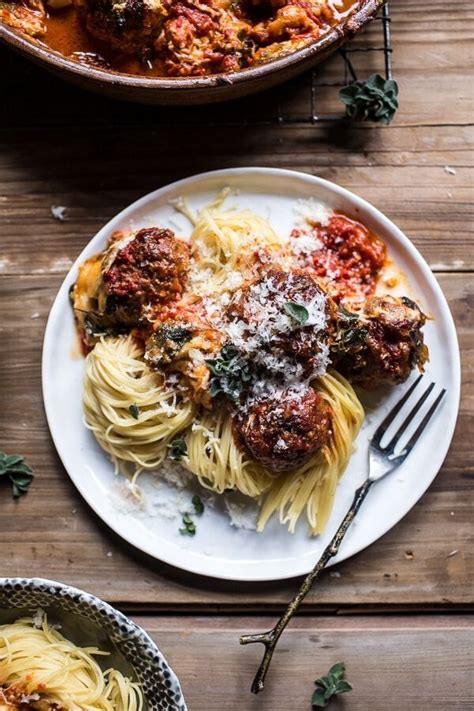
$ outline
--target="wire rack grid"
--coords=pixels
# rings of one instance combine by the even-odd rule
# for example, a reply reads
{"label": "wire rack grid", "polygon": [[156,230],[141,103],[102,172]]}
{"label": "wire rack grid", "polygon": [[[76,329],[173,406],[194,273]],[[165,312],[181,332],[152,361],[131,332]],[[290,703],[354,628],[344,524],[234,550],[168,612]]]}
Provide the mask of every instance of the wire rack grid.
{"label": "wire rack grid", "polygon": [[[389,4],[387,1],[372,22],[370,28],[353,39],[328,60],[301,76],[285,84],[253,96],[210,106],[194,107],[186,112],[170,108],[161,108],[154,116],[154,121],[160,125],[175,124],[190,128],[201,125],[238,127],[279,124],[284,125],[310,125],[339,122],[344,119],[344,106],[338,99],[338,90],[352,81],[367,78],[368,74],[376,71],[388,79],[392,78],[392,53]],[[368,54],[372,55],[369,62]]]}

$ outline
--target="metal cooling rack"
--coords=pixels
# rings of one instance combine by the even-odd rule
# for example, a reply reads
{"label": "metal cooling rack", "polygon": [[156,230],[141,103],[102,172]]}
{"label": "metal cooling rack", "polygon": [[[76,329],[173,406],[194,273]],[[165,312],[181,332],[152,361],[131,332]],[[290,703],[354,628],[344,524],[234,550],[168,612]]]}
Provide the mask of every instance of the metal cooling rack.
{"label": "metal cooling rack", "polygon": [[313,69],[305,78],[308,84],[308,90],[310,94],[310,112],[304,117],[279,112],[277,120],[281,123],[292,123],[299,122],[315,124],[323,122],[338,121],[344,117],[343,107],[340,114],[324,114],[318,110],[318,99],[322,87],[333,87],[338,90],[353,81],[368,78],[364,76],[358,76],[357,69],[357,55],[363,52],[377,53],[377,63],[381,66],[376,70],[387,79],[392,79],[392,58],[393,50],[391,42],[391,19],[388,1],[372,22],[378,24],[378,31],[381,43],[359,46],[356,39],[337,51],[342,63],[341,79],[335,81],[325,80],[324,75],[324,65]]}
{"label": "metal cooling rack", "polygon": [[245,98],[211,106],[189,108],[185,111],[162,107],[154,116],[154,121],[161,125],[172,124],[191,128],[202,125],[238,127],[279,124],[284,125],[303,125],[328,124],[339,122],[344,118],[344,107],[338,98],[338,90],[352,81],[366,78],[375,71],[388,79],[392,78],[391,16],[388,1],[366,29],[321,65],[297,78],[276,88]]}

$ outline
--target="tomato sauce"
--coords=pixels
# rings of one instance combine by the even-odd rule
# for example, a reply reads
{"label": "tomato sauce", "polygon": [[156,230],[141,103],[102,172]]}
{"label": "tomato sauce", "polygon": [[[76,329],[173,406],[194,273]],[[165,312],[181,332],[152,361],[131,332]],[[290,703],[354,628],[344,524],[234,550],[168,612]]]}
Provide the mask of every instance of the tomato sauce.
{"label": "tomato sauce", "polygon": [[[187,67],[180,53],[171,61],[165,54],[158,56],[152,51],[130,54],[113,47],[111,43],[101,41],[89,33],[73,5],[64,9],[48,12],[45,23],[46,33],[38,41],[65,56],[87,64],[110,69],[121,73],[149,77],[198,75],[236,70],[243,66],[239,57],[245,53],[246,42],[237,31],[233,42],[223,53],[220,46],[213,47],[213,42],[209,42],[209,49],[200,55]],[[279,55],[282,51],[289,52],[293,44],[295,49],[315,39],[311,32],[302,33],[288,25],[286,29],[286,39],[277,36],[269,40],[270,45],[262,48],[262,60],[267,60]],[[199,43],[201,36],[204,41],[203,46],[216,34],[215,23],[206,15],[201,16],[195,10],[185,7],[184,2],[175,4],[183,7],[179,22],[184,18],[190,22],[194,33],[192,44]],[[332,25],[337,24],[353,12],[360,0],[342,0],[341,4],[332,10]],[[312,4],[305,0],[292,0],[291,4],[303,7]],[[222,36],[228,40],[230,36],[228,28],[220,28]],[[242,20],[251,26],[256,23],[248,17]],[[170,12],[170,22],[177,23]],[[279,22],[285,27],[286,19]],[[173,26],[173,36],[178,28]]]}
{"label": "tomato sauce", "polygon": [[[360,223],[342,214],[334,214],[326,226],[314,227],[311,232],[321,246],[311,253],[306,263],[322,281],[326,283],[331,294],[337,300],[350,297],[366,297],[374,294],[378,277],[386,261],[386,249],[383,242]],[[292,236],[297,237],[309,233],[294,229]]]}

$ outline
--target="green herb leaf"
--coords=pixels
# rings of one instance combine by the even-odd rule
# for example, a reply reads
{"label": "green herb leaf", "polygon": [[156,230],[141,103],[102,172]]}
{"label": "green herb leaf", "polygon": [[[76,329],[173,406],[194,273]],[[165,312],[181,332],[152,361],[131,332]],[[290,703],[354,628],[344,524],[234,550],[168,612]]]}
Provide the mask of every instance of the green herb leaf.
{"label": "green herb leaf", "polygon": [[12,493],[14,498],[18,498],[27,492],[29,486],[34,476],[33,472],[29,466],[25,464],[22,456],[18,455],[10,455],[0,452],[0,477],[4,476],[8,478],[12,486]]}
{"label": "green herb leaf", "polygon": [[352,685],[348,682],[344,680],[339,680],[336,685],[336,689],[335,693],[338,694],[348,692],[352,690],[353,689]]}
{"label": "green herb leaf", "polygon": [[398,108],[398,86],[395,80],[387,80],[378,74],[373,74],[365,81],[355,81],[339,91],[339,97],[346,107],[346,117],[356,120],[380,122],[386,124],[390,123]]}
{"label": "green herb leaf", "polygon": [[309,318],[309,313],[307,308],[303,305],[291,301],[284,304],[284,309],[288,315],[289,315],[296,321],[301,325],[305,325]]}
{"label": "green herb leaf", "polygon": [[193,521],[188,513],[185,513],[182,518],[182,521],[184,525],[184,528],[180,528],[179,531],[182,535],[187,535],[194,536],[196,532],[196,527]]}
{"label": "green herb leaf", "polygon": [[130,414],[134,419],[138,420],[139,416],[139,409],[137,405],[135,404],[133,404],[129,406],[128,410]]}
{"label": "green herb leaf", "polygon": [[350,351],[353,352],[361,348],[363,345],[367,335],[367,330],[363,325],[359,314],[349,311],[341,305],[339,305],[338,312],[337,329],[332,347],[336,350],[339,355],[343,355]]}
{"label": "green herb leaf", "polygon": [[328,676],[336,678],[338,680],[343,679],[345,672],[345,667],[344,663],[340,662],[338,662],[331,667],[328,673]]}
{"label": "green herb leaf", "polygon": [[312,707],[318,707],[323,708],[327,706],[328,701],[326,698],[324,689],[318,689],[313,693],[312,702]]}
{"label": "green herb leaf", "polygon": [[210,383],[210,390],[212,398],[222,393],[237,405],[245,382],[250,382],[251,376],[251,370],[248,362],[233,345],[227,344],[222,349],[218,357],[214,359],[207,359],[206,363],[213,376]]}
{"label": "green herb leaf", "polygon": [[165,323],[157,330],[149,340],[146,347],[145,359],[152,367],[157,368],[164,365],[168,365],[172,363],[174,359],[178,357],[181,350],[185,344],[191,340],[192,336],[192,331],[186,324],[169,324]]}
{"label": "green herb leaf", "polygon": [[204,505],[201,499],[198,495],[194,495],[192,498],[192,502],[196,514],[202,514],[204,511]]}
{"label": "green herb leaf", "polygon": [[323,708],[327,706],[329,702],[334,696],[351,691],[353,687],[350,683],[343,679],[345,672],[345,666],[343,662],[338,662],[331,667],[327,675],[320,678],[315,681],[316,689],[313,694],[312,701],[313,707]]}
{"label": "green herb leaf", "polygon": [[175,439],[168,445],[169,451],[168,457],[173,460],[178,461],[184,458],[187,454],[187,442],[183,439]]}

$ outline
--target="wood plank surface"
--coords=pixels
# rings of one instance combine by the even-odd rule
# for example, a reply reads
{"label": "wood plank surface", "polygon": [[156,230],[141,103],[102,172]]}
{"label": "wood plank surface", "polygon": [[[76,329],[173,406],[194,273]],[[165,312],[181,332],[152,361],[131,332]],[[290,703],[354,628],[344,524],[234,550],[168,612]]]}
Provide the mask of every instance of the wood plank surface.
{"label": "wood plank surface", "polygon": [[[0,575],[47,576],[85,588],[131,612],[157,642],[181,680],[190,711],[244,710],[309,711],[314,681],[336,661],[344,661],[355,691],[337,698],[333,709],[357,711],[474,710],[473,664],[474,626],[471,612],[474,600],[473,522],[474,518],[474,271],[473,226],[474,88],[472,80],[474,11],[467,0],[448,5],[437,0],[391,0],[394,73],[400,87],[400,107],[392,126],[325,122],[327,117],[342,112],[333,84],[343,79],[342,57],[333,56],[317,73],[316,126],[307,122],[311,107],[306,77],[248,99],[220,106],[173,109],[127,104],[80,91],[0,46],[0,450],[23,453],[37,474],[28,496],[16,503],[0,488]],[[460,339],[463,375],[461,409],[454,440],[440,473],[424,497],[396,527],[363,553],[325,573],[280,642],[264,694],[254,698],[248,689],[261,657],[260,646],[240,647],[239,634],[268,630],[295,588],[296,581],[250,585],[213,581],[178,571],[138,553],[109,531],[82,500],[60,463],[47,431],[41,395],[41,347],[47,315],[61,281],[82,248],[105,222],[138,197],[171,181],[207,170],[248,165],[297,169],[335,181],[374,203],[403,229],[435,271],[452,310]],[[370,49],[381,44],[380,26],[376,21],[356,40],[351,58],[360,79],[383,69],[383,54]],[[52,206],[65,206],[65,221],[54,220]],[[296,120],[292,125],[274,122],[279,112]]]}
{"label": "wood plank surface", "polygon": [[[257,125],[237,126],[240,110],[249,118],[270,119],[281,102],[286,112],[301,116],[308,110],[303,80],[243,102],[192,110],[202,126],[186,127],[184,111],[117,103],[73,88],[1,48],[0,95],[0,265],[2,357],[0,363],[0,447],[24,453],[38,474],[27,500],[15,503],[4,497],[0,500],[0,532],[3,552],[2,573],[44,575],[70,582],[132,608],[257,610],[282,605],[293,589],[293,583],[253,586],[211,582],[176,571],[137,554],[112,535],[81,500],[59,462],[49,438],[43,412],[40,384],[41,341],[48,312],[61,280],[83,246],[106,220],[139,196],[170,181],[202,170],[247,165],[267,165],[304,170],[341,183],[373,202],[401,226],[437,272],[457,321],[463,355],[463,399],[455,439],[443,469],[425,497],[396,528],[357,558],[338,567],[339,578],[328,573],[308,599],[306,609],[365,609],[381,606],[467,606],[473,601],[472,524],[472,437],[473,386],[472,276],[465,272],[474,267],[472,243],[472,114],[473,93],[465,83],[468,27],[472,12],[466,1],[451,7],[402,0],[392,4],[395,72],[401,91],[401,108],[392,126],[354,125]],[[359,52],[356,65],[362,76],[379,68],[380,52]],[[327,112],[338,110],[332,89],[320,86],[317,106]],[[340,58],[333,57],[320,73],[321,82],[341,79]],[[361,47],[371,46],[381,37],[375,23],[358,41]],[[66,221],[53,220],[51,206],[66,206]],[[442,12],[444,21],[433,27],[427,17],[431,11]],[[426,28],[422,43],[416,27]],[[27,509],[29,526],[25,528],[23,516]]]}
{"label": "wood plank surface", "polygon": [[471,618],[463,616],[441,617],[436,615],[427,617],[376,616],[355,618],[301,617],[293,621],[277,647],[264,692],[254,697],[248,689],[261,658],[261,645],[239,646],[239,636],[246,633],[267,630],[274,622],[267,617],[230,618],[220,617],[138,618],[138,622],[149,631],[181,680],[185,697],[191,711],[220,711],[225,708],[249,711],[310,711],[315,679],[326,673],[332,664],[342,660],[346,666],[346,677],[353,685],[353,691],[338,697],[331,705],[331,709],[357,711],[432,711],[436,709],[466,711],[474,708],[474,685],[472,671],[474,660],[474,629]]}
{"label": "wood plank surface", "polygon": [[[279,107],[294,116],[309,114],[307,82],[301,80],[244,101],[218,106],[173,110],[132,105],[89,94],[56,79],[5,49],[0,47],[0,228],[4,245],[0,273],[63,272],[99,227],[119,210],[141,195],[176,179],[204,170],[249,165],[262,165],[298,169],[325,177],[349,188],[379,206],[410,236],[434,270],[466,270],[474,268],[474,251],[466,248],[472,237],[472,177],[474,92],[466,79],[465,65],[469,60],[472,29],[472,6],[465,1],[446,8],[440,4],[399,0],[391,4],[395,74],[400,86],[400,110],[390,128],[362,124],[284,125],[237,125],[241,118],[270,120]],[[361,77],[381,68],[381,52],[359,52],[354,62]],[[320,86],[316,104],[323,114],[342,110],[333,88]],[[320,81],[340,81],[342,74],[340,57],[333,57],[320,71]],[[380,43],[380,29],[375,21],[357,42],[363,49]],[[50,216],[53,204],[67,207],[67,222],[57,223]],[[442,9],[443,20],[433,25],[431,16]],[[24,249],[25,228],[34,254]],[[203,125],[189,125],[190,119]]]}
{"label": "wood plank surface", "polygon": [[[0,335],[2,342],[2,358],[0,364],[0,391],[8,394],[0,410],[0,448],[23,453],[38,475],[27,497],[17,502],[4,495],[0,500],[0,538],[3,552],[2,573],[6,575],[35,575],[56,578],[89,590],[107,599],[127,606],[160,609],[261,609],[270,605],[278,607],[288,599],[295,587],[294,582],[250,586],[233,583],[218,583],[180,572],[142,556],[124,544],[105,527],[79,496],[59,461],[49,437],[42,406],[40,368],[42,339],[47,314],[61,280],[61,275],[40,274],[4,276],[0,281]],[[456,319],[464,364],[464,386],[460,415],[453,446],[437,479],[418,505],[390,532],[356,559],[338,566],[339,578],[327,573],[308,598],[307,608],[351,608],[355,606],[467,606],[473,602],[474,559],[472,541],[474,513],[472,467],[474,443],[470,436],[474,397],[472,319],[474,283],[463,274],[440,274],[439,279]]]}

